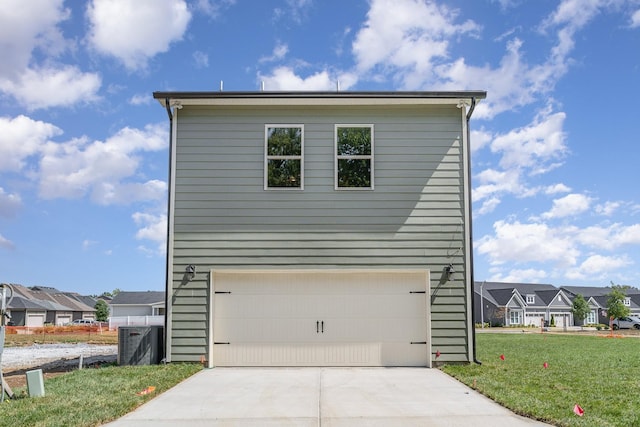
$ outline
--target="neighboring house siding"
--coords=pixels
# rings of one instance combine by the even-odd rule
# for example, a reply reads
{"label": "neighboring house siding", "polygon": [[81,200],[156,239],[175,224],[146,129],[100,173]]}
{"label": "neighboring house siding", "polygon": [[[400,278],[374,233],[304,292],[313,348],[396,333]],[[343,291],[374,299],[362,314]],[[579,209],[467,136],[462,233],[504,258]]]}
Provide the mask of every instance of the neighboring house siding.
{"label": "neighboring house siding", "polygon": [[152,315],[152,307],[149,305],[110,305],[111,311],[110,316],[139,316]]}
{"label": "neighboring house siding", "polygon": [[[440,361],[469,361],[466,277],[465,267],[464,184],[465,177],[462,154],[463,110],[449,106],[395,107],[267,107],[259,109],[244,107],[201,107],[187,106],[175,111],[177,122],[173,248],[173,285],[169,296],[171,308],[171,361],[199,361],[207,352],[207,331],[210,301],[208,272],[212,268],[426,268],[431,270],[431,305],[432,349],[441,353]],[[334,124],[374,124],[374,146],[375,190],[334,190]],[[304,124],[304,190],[264,190],[264,124]],[[451,262],[456,270],[453,280],[441,284],[442,271]],[[188,283],[182,279],[188,264],[197,265],[196,279]]]}

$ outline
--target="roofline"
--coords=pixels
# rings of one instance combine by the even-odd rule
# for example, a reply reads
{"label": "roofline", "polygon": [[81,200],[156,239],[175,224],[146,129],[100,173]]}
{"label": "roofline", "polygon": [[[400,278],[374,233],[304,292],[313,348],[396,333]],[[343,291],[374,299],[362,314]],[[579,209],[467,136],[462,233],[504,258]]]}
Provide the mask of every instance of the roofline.
{"label": "roofline", "polygon": [[177,103],[187,105],[203,105],[226,104],[230,103],[251,105],[266,102],[272,105],[276,103],[316,104],[320,105],[325,104],[351,103],[374,104],[376,99],[389,101],[393,100],[397,103],[416,104],[455,103],[459,100],[477,100],[485,99],[487,92],[478,90],[470,91],[339,91],[255,91],[205,92],[201,91],[187,92],[174,91],[168,92],[153,92],[153,96],[164,107],[168,99],[173,106]]}

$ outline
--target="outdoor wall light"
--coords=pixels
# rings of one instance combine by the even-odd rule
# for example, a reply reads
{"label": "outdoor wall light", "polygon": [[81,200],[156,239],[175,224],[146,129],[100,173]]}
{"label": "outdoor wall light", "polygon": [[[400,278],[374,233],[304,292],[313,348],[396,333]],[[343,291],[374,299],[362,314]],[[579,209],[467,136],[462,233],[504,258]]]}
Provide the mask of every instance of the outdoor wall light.
{"label": "outdoor wall light", "polygon": [[195,278],[196,270],[196,266],[192,264],[190,264],[186,267],[185,272],[185,273],[187,281],[191,281]]}
{"label": "outdoor wall light", "polygon": [[445,271],[447,279],[447,280],[451,280],[455,272],[454,268],[452,264],[449,264],[449,265],[445,267]]}

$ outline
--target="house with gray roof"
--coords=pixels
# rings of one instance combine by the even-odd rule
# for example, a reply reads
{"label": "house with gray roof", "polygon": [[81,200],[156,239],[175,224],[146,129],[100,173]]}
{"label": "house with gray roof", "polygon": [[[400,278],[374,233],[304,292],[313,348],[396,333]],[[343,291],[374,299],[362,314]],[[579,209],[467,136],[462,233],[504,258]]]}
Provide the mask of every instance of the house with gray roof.
{"label": "house with gray roof", "polygon": [[475,298],[475,323],[483,322],[498,326],[534,326],[539,327],[553,325],[557,327],[574,326],[574,320],[571,312],[572,300],[566,293],[550,284],[506,283],[486,282],[475,282],[474,286]]}
{"label": "house with gray roof", "polygon": [[[561,289],[573,298],[579,294],[583,296],[588,302],[592,312],[588,315],[587,323],[598,323],[608,325],[610,320],[606,311],[608,295],[612,291],[611,287],[566,286],[565,286],[562,286]],[[626,290],[626,297],[623,302],[630,310],[630,314],[636,316],[640,316],[640,290],[636,288],[631,288]]]}
{"label": "house with gray roof", "polygon": [[110,316],[114,317],[127,316],[157,316],[165,314],[165,291],[122,291],[114,296],[110,304]]}
{"label": "house with gray roof", "polygon": [[14,293],[13,298],[8,305],[8,312],[11,317],[10,323],[15,326],[39,327],[46,324],[57,325],[65,325],[77,319],[95,319],[95,309],[84,302],[65,293],[55,288],[39,286],[27,287],[17,284],[11,284]]}

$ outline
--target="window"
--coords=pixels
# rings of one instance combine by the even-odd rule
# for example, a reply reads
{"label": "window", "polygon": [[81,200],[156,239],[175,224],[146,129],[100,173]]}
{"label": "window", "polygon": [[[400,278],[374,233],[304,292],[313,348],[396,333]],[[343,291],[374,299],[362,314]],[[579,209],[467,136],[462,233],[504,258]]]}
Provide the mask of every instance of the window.
{"label": "window", "polygon": [[631,302],[630,297],[625,297],[623,302],[624,306],[630,307],[631,306]]}
{"label": "window", "polygon": [[535,295],[526,295],[526,303],[529,304],[534,304],[535,302]]}
{"label": "window", "polygon": [[303,159],[304,151],[304,125],[265,125],[265,168],[264,189],[303,189],[304,169]]}
{"label": "window", "polygon": [[335,189],[374,189],[374,184],[373,178],[374,174],[373,153],[374,144],[373,129],[373,125],[335,125],[335,152],[336,156],[335,161]]}
{"label": "window", "polygon": [[520,311],[515,311],[511,310],[510,313],[509,324],[512,325],[519,325],[523,323],[522,320],[521,316],[522,312]]}
{"label": "window", "polygon": [[588,313],[586,318],[585,320],[585,324],[598,324],[596,312],[592,310]]}

